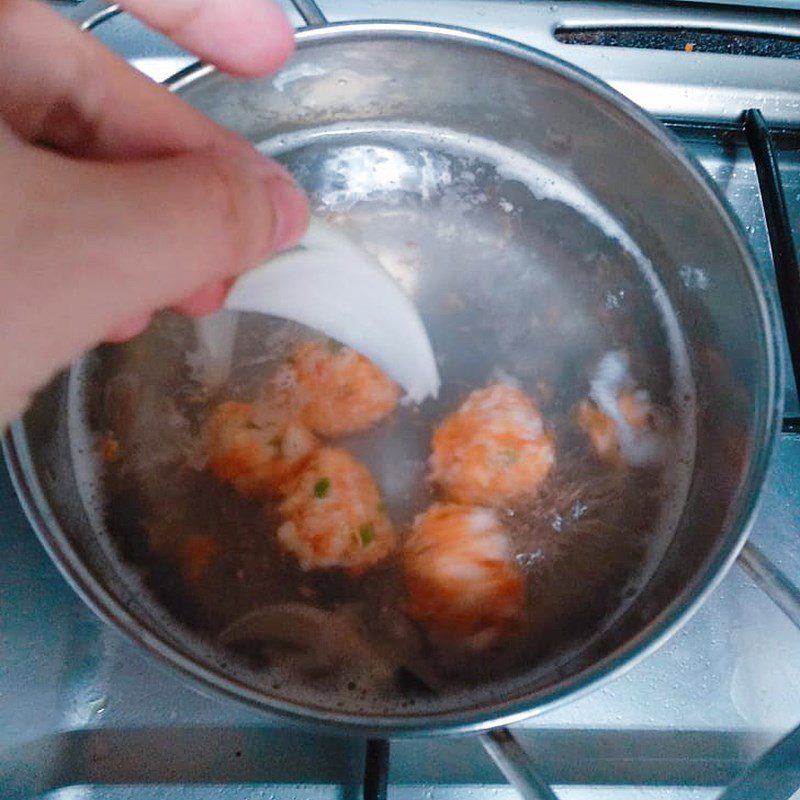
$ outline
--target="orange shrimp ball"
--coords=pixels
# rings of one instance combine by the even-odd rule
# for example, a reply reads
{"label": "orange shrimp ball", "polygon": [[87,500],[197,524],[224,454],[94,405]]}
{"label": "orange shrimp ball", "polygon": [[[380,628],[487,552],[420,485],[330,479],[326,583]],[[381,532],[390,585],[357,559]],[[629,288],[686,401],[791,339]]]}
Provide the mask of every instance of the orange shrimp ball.
{"label": "orange shrimp ball", "polygon": [[297,347],[291,359],[301,411],[301,419],[310,429],[323,436],[342,436],[367,429],[394,411],[399,398],[399,388],[373,363],[350,348],[331,342],[307,342]]}
{"label": "orange shrimp ball", "polygon": [[346,451],[333,448],[322,448],[316,452],[289,485],[280,509],[286,520],[278,529],[277,538],[283,549],[296,557],[304,570],[342,568],[353,574],[360,574],[387,556],[395,548],[395,533],[386,513],[379,489],[368,469]]}
{"label": "orange shrimp ball", "polygon": [[431,477],[444,491],[449,499],[462,503],[498,506],[535,491],[546,478],[554,462],[555,452],[553,438],[545,432],[541,416],[532,402],[522,391],[507,385],[497,384],[472,392],[460,408],[446,418],[434,432],[430,462]]}
{"label": "orange shrimp ball", "polygon": [[513,560],[508,535],[493,509],[447,503],[436,504],[415,519],[412,533],[405,545],[403,561],[408,598],[407,610],[410,617],[422,625],[434,641],[478,651],[498,643],[515,630],[524,608],[525,588],[523,576]]}
{"label": "orange shrimp ball", "polygon": [[317,446],[316,438],[301,423],[276,416],[270,420],[261,415],[254,404],[230,401],[220,404],[213,412],[206,426],[209,448],[208,466],[217,477],[230,484],[241,494],[251,497],[266,495],[279,491],[282,483],[294,475]]}
{"label": "orange shrimp ball", "polygon": [[[655,456],[648,456],[649,451],[657,452],[656,444],[648,440],[656,426],[654,408],[646,392],[622,389],[617,396],[616,403],[619,423],[589,400],[583,401],[577,411],[577,422],[587,434],[594,450],[600,459],[613,466],[620,466],[627,462],[636,463],[639,455],[643,463]],[[621,438],[624,434],[629,440],[626,449],[622,447]],[[649,450],[643,449],[649,446]]]}

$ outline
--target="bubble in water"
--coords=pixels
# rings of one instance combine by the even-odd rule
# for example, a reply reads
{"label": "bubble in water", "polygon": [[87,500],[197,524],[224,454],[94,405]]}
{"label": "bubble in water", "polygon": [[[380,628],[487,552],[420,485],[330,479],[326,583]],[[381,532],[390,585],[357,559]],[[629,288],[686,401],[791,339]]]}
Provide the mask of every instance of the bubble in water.
{"label": "bubble in water", "polygon": [[91,697],[87,700],[87,704],[90,716],[102,716],[106,711],[108,703],[108,698],[104,695]]}
{"label": "bubble in water", "polygon": [[515,560],[520,567],[524,569],[529,569],[537,561],[544,557],[543,550],[539,549],[537,551],[531,552],[520,553],[516,555]]}
{"label": "bubble in water", "polygon": [[680,268],[679,272],[682,282],[687,289],[697,291],[704,291],[710,286],[710,279],[706,270],[688,265],[685,265]]}
{"label": "bubble in water", "polygon": [[576,521],[582,518],[588,510],[588,506],[583,503],[577,499],[572,508],[571,513],[572,519]]}
{"label": "bubble in water", "polygon": [[605,293],[604,298],[604,303],[607,310],[616,310],[621,307],[625,294],[624,288],[617,290],[610,290]]}

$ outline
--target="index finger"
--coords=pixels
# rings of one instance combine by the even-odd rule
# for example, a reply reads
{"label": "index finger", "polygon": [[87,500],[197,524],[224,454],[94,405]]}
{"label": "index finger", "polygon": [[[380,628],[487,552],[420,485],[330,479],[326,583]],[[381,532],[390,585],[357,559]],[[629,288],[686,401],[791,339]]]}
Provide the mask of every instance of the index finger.
{"label": "index finger", "polygon": [[[77,157],[113,160],[147,158],[206,148],[218,148],[254,152],[243,139],[216,124],[176,96],[136,71],[92,36],[84,34],[46,5],[25,0],[0,0],[0,120],[5,122],[23,139],[54,148]],[[58,57],[58,69],[53,69],[49,61],[40,57],[40,53],[55,53]]]}
{"label": "index finger", "polygon": [[181,46],[227,72],[244,76],[258,76],[276,71],[291,55],[294,48],[294,30],[283,11],[271,0],[144,0],[122,0],[120,6],[149,26],[164,34]]}

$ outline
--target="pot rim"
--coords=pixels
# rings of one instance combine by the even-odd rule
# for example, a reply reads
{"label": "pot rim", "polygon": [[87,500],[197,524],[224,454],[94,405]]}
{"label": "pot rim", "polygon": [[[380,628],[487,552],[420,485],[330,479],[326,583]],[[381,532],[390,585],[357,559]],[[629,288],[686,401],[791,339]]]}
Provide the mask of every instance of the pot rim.
{"label": "pot rim", "polygon": [[[490,34],[456,27],[412,22],[374,21],[337,23],[296,32],[297,49],[322,41],[380,36],[454,42],[484,48],[557,71],[626,113],[646,135],[656,140],[683,169],[687,170],[718,212],[740,254],[760,313],[767,360],[768,383],[758,442],[745,487],[732,515],[734,520],[714,558],[699,571],[672,602],[640,632],[615,651],[575,675],[556,684],[512,699],[466,710],[403,716],[333,711],[273,697],[194,660],[141,623],[99,583],[81,561],[53,516],[32,466],[22,420],[15,421],[3,441],[3,450],[16,492],[34,530],[61,573],[89,607],[158,660],[214,692],[260,710],[323,732],[385,737],[476,732],[521,721],[581,697],[626,672],[668,640],[693,615],[726,574],[748,537],[780,428],[783,399],[783,358],[775,289],[763,278],[735,215],[706,173],[674,135],[638,106],[599,79],[558,58],[522,44]],[[198,61],[166,81],[171,91],[178,91],[217,70]]]}

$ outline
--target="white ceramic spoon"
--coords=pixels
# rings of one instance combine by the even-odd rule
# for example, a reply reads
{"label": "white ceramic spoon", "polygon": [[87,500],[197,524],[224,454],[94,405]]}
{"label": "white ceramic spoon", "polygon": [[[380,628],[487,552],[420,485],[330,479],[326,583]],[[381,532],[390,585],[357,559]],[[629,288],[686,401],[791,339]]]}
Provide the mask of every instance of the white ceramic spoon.
{"label": "white ceramic spoon", "polygon": [[[440,378],[429,338],[416,307],[398,285],[369,254],[332,226],[315,219],[298,247],[277,256],[238,277],[225,302],[225,309],[260,312],[299,322],[347,345],[369,358],[405,389],[409,399],[417,403],[439,394]],[[206,359],[204,370],[209,382],[218,384],[227,379],[235,336],[235,315],[224,312],[199,320],[196,328],[201,360]]]}

